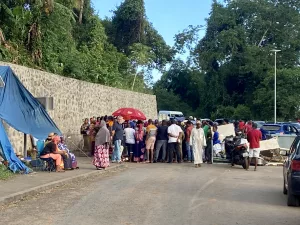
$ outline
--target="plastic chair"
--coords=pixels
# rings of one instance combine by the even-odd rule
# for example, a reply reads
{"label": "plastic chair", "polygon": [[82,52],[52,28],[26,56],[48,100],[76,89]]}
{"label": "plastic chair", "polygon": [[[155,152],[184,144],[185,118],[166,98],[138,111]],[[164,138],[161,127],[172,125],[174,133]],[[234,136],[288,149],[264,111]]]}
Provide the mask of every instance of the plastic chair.
{"label": "plastic chair", "polygon": [[37,143],[38,158],[44,162],[46,162],[46,166],[45,170],[50,172],[55,171],[56,166],[55,165],[55,161],[51,158],[40,158],[40,154],[44,147],[44,141],[42,140],[38,140]]}

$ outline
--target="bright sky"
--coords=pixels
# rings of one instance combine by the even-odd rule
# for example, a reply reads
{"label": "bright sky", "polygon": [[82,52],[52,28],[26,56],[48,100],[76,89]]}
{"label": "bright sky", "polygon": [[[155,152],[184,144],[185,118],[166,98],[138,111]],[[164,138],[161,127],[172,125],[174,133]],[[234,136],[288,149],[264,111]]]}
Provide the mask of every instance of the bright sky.
{"label": "bright sky", "polygon": [[[205,18],[207,18],[211,9],[212,0],[145,0],[146,14],[149,20],[164,38],[168,45],[173,46],[174,42],[174,35],[178,33],[186,28],[190,25],[205,25]],[[108,17],[112,16],[111,10],[115,9],[123,0],[92,0],[95,8],[101,18]],[[160,77],[160,73],[154,73],[154,81],[158,80]],[[204,30],[201,34],[204,35]]]}

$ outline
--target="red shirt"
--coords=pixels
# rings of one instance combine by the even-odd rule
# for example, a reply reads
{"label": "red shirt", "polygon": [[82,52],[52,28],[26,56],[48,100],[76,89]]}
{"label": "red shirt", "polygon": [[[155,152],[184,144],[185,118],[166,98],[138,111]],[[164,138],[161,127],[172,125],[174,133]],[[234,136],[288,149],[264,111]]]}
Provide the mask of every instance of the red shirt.
{"label": "red shirt", "polygon": [[249,133],[252,129],[253,131],[252,124],[246,124],[244,128],[245,129],[245,133],[248,134],[248,131]]}
{"label": "red shirt", "polygon": [[193,125],[190,125],[186,130],[186,142],[190,142],[190,137],[192,129],[193,129]]}
{"label": "red shirt", "polygon": [[262,140],[262,134],[260,130],[254,129],[250,131],[249,132],[247,135],[247,139],[250,144],[250,149],[259,148],[260,148],[260,140]]}
{"label": "red shirt", "polygon": [[243,130],[244,129],[245,123],[241,121],[240,123],[239,121],[239,130]]}

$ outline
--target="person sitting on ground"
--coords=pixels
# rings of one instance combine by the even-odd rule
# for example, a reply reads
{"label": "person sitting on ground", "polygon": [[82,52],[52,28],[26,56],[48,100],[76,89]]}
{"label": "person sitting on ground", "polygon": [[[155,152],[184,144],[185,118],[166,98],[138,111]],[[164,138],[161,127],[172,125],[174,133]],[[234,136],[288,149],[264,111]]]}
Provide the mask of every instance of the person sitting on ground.
{"label": "person sitting on ground", "polygon": [[64,163],[64,169],[71,169],[71,170],[75,169],[79,169],[79,166],[78,168],[77,163],[76,156],[72,153],[70,151],[65,143],[65,141],[64,137],[60,137],[60,142],[58,144],[58,148],[63,151],[67,151],[66,152],[68,156],[69,157],[63,157]]}
{"label": "person sitting on ground", "polygon": [[60,140],[59,136],[55,135],[54,135],[51,142],[48,142],[40,154],[40,158],[44,159],[51,158],[56,161],[55,162],[56,168],[56,172],[64,172],[64,171],[61,166],[63,162],[62,161],[62,155],[66,155],[66,151],[62,151],[58,149],[57,144],[58,144]]}

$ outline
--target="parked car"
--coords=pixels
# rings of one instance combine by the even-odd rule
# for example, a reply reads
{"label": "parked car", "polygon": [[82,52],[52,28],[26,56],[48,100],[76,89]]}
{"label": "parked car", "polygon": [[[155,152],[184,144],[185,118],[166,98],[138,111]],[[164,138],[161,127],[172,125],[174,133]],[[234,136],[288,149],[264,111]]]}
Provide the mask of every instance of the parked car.
{"label": "parked car", "polygon": [[298,131],[299,133],[300,131],[300,123],[288,123],[291,125],[295,127]]}
{"label": "parked car", "polygon": [[203,118],[205,119],[201,119],[201,122],[206,121],[208,122],[210,126],[213,126],[213,121],[207,118]]}
{"label": "parked car", "polygon": [[294,141],[290,148],[289,152],[285,151],[281,151],[281,154],[287,156],[287,158],[284,163],[283,172],[283,179],[284,177],[283,186],[283,193],[287,195],[287,205],[290,206],[299,206],[300,204],[300,136],[297,136]]}
{"label": "parked car", "polygon": [[257,129],[260,129],[265,123],[266,125],[265,121],[254,121],[252,122],[257,124]]}
{"label": "parked car", "polygon": [[184,121],[185,119],[185,118],[182,112],[178,111],[159,111],[158,117],[159,119],[159,121],[166,120],[174,119],[180,122]]}
{"label": "parked car", "polygon": [[213,122],[216,123],[219,125],[223,125],[226,120],[228,124],[229,123],[231,122],[227,119],[223,118],[221,119],[217,119]]}
{"label": "parked car", "polygon": [[297,129],[293,126],[290,124],[264,124],[260,129],[260,130],[262,133],[262,139],[265,140],[272,138],[272,135],[279,134],[293,135],[295,136],[299,133]]}

